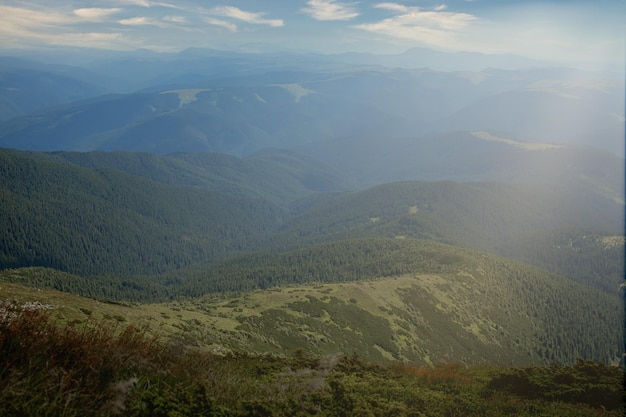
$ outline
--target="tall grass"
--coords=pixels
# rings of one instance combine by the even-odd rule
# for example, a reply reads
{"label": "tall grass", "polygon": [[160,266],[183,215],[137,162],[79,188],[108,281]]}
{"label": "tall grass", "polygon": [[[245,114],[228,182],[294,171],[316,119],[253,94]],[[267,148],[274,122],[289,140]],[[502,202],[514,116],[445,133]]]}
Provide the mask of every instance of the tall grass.
{"label": "tall grass", "polygon": [[25,305],[5,301],[0,306],[0,402],[3,415],[61,415],[65,416],[104,415],[114,414],[121,411],[125,393],[139,380],[137,376],[147,372],[155,372],[168,353],[161,342],[146,334],[145,329],[130,325],[123,327],[88,321],[76,326],[59,326],[53,321],[47,308],[42,305]]}

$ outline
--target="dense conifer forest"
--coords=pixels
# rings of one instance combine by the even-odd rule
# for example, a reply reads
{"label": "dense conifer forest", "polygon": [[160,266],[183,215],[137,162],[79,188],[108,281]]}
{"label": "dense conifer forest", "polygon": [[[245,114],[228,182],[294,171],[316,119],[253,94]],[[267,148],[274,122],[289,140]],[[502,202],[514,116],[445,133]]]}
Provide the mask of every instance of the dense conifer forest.
{"label": "dense conifer forest", "polygon": [[[319,193],[321,173],[315,178],[294,170],[300,160],[289,154],[260,155],[249,161],[230,157],[180,155],[166,158],[139,154],[50,154],[7,151],[1,152],[2,198],[2,228],[0,262],[2,268],[43,266],[82,276],[113,275],[146,275],[170,272],[260,250],[278,253],[318,243],[363,237],[377,237],[427,239],[474,248],[521,260],[564,275],[571,279],[612,293],[619,286],[623,260],[619,253],[623,206],[586,185],[561,187],[557,186],[491,183],[411,182],[387,184],[356,192]],[[219,161],[233,169],[216,171],[214,161]],[[327,187],[341,188],[339,179]],[[262,166],[265,174],[250,166]],[[274,181],[275,177],[287,178],[283,181]]]}

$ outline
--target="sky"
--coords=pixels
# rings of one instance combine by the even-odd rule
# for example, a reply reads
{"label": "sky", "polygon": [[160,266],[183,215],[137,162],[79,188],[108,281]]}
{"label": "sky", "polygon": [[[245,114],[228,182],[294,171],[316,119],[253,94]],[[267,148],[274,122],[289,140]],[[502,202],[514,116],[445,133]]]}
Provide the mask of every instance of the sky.
{"label": "sky", "polygon": [[446,51],[467,51],[487,53],[508,53],[561,63],[584,63],[603,66],[623,64],[626,53],[626,2],[619,0],[578,1],[574,0],[535,1],[531,0],[452,0],[445,2],[422,0],[376,1],[294,0],[220,0],[97,0],[83,1],[61,0],[1,0],[0,5],[0,50],[65,46],[119,50],[148,49],[163,52],[171,52],[193,47],[233,50],[253,50],[257,48],[306,52],[337,53],[345,52],[398,53],[414,47],[423,47]]}

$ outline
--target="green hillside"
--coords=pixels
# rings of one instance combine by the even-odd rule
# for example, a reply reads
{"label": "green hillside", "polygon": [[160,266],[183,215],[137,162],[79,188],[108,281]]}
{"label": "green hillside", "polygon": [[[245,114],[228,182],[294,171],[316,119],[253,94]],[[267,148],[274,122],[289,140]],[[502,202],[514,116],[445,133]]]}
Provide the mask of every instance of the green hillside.
{"label": "green hillside", "polygon": [[298,150],[334,167],[363,188],[384,183],[412,180],[439,180],[520,183],[567,184],[577,183],[581,186],[586,185],[618,200],[624,201],[624,164],[623,153],[615,155],[585,147],[555,145],[548,141],[540,141],[536,138],[504,131],[458,131],[433,133],[421,136],[413,135],[399,138],[369,135],[321,141],[302,146]]}
{"label": "green hillside", "polygon": [[492,250],[505,239],[511,239],[534,231],[565,227],[567,226],[616,234],[621,231],[623,204],[585,187],[574,184],[561,185],[539,184],[473,183],[412,181],[384,184],[364,190],[338,194],[310,208],[283,226],[285,238],[291,233],[298,235],[298,239],[328,238],[339,234],[373,234],[393,236],[416,236],[429,234],[433,237],[448,238],[467,245]]}
{"label": "green hillside", "polygon": [[3,232],[0,237],[0,264],[3,268],[23,266],[45,266],[82,275],[114,273],[127,275],[157,273],[253,248],[256,237],[274,228],[283,211],[264,199],[230,195],[203,189],[162,184],[144,178],[128,175],[113,169],[87,169],[70,164],[30,157],[26,155],[2,152],[0,156],[0,221]]}
{"label": "green hillside", "polygon": [[[445,182],[403,182],[380,185],[369,189],[335,195],[313,205],[283,224],[278,232],[270,237],[268,243],[280,248],[304,246],[313,243],[359,237],[406,237],[435,240],[473,248],[522,260],[567,276],[571,279],[614,292],[621,282],[623,240],[614,237],[623,235],[623,204],[582,184],[573,183],[556,185],[542,184],[467,183]],[[560,247],[567,246],[570,239],[585,241],[584,249],[566,251]],[[613,239],[614,245],[602,244],[607,239]],[[564,230],[568,230],[568,238],[564,237]],[[550,258],[549,252],[558,256]],[[596,270],[591,276],[587,272]]]}
{"label": "green hillside", "polygon": [[521,237],[508,244],[502,246],[500,253],[505,256],[514,258],[562,275],[566,277],[602,290],[610,294],[614,294],[624,280],[624,253],[625,248],[623,235],[605,235],[574,228],[566,228],[554,230],[541,231]]}
{"label": "green hillside", "polygon": [[[599,187],[589,187],[588,183],[532,184],[425,182],[390,183],[359,191],[327,193],[345,186],[339,175],[314,161],[286,151],[269,151],[244,159],[218,154],[176,154],[162,157],[149,154],[121,153],[42,153],[5,150],[0,153],[1,225],[4,231],[0,236],[0,268],[37,266],[48,267],[82,276],[100,276],[103,282],[127,283],[126,287],[157,287],[180,281],[190,268],[218,271],[222,266],[214,263],[242,254],[264,250],[250,259],[260,264],[279,262],[308,277],[297,262],[270,256],[315,244],[364,237],[429,239],[482,250],[527,262],[611,293],[621,284],[622,256],[623,204]],[[252,289],[246,279],[219,278],[229,284],[204,283],[202,291]],[[164,288],[142,295],[138,289],[132,299],[166,298]],[[328,255],[320,252],[305,263],[317,263]],[[124,297],[124,288],[106,293],[113,298]],[[183,270],[176,278],[150,276]],[[228,262],[246,264],[248,258],[239,258]],[[346,248],[339,246],[335,251],[341,255]],[[195,289],[189,295],[202,294]]]}
{"label": "green hillside", "polygon": [[[277,354],[299,349],[319,355],[354,352],[371,361],[404,361],[433,364],[445,356],[456,362],[475,363],[571,363],[579,357],[611,363],[618,361],[622,354],[621,305],[618,297],[602,293],[541,270],[476,251],[425,241],[378,239],[339,242],[273,256],[254,255],[213,268],[169,277],[171,281],[161,287],[153,286],[140,289],[143,294],[193,295],[213,293],[203,298],[183,298],[164,304],[107,304],[63,294],[55,295],[56,299],[45,299],[50,293],[24,289],[14,295],[25,301],[35,301],[58,306],[60,314],[68,320],[86,319],[80,309],[86,309],[96,314],[90,318],[107,317],[135,323],[142,321],[191,346],[202,346],[218,351],[241,351]],[[4,294],[11,297],[10,282],[86,294],[82,289],[85,282],[50,270],[32,269],[4,270],[0,275]],[[100,298],[117,283],[111,279],[100,290]],[[126,288],[126,297],[138,288]],[[250,292],[256,288],[269,288],[262,291]]]}
{"label": "green hillside", "polygon": [[[432,368],[407,364],[378,365],[365,361],[356,355],[334,355],[316,357],[299,350],[289,355],[274,356],[239,353],[212,353],[148,334],[145,328],[119,323],[125,317],[115,316],[118,324],[89,320],[85,323],[59,324],[50,313],[55,307],[37,302],[1,302],[0,343],[0,416],[79,415],[108,416],[114,415],[141,416],[299,416],[312,415],[333,417],[353,415],[432,416],[508,416],[529,415],[583,417],[597,414],[612,417],[623,415],[622,369],[604,364],[581,360],[570,366],[504,368],[491,366],[466,367],[444,361]],[[82,307],[79,314],[86,316],[95,314],[90,310]]]}
{"label": "green hillside", "polygon": [[306,157],[288,151],[274,150],[268,150],[243,159],[228,155],[213,153],[179,153],[163,156],[145,153],[117,152],[57,152],[39,155],[50,156],[88,168],[113,168],[132,175],[146,178],[161,183],[206,188],[211,190],[234,195],[265,198],[277,204],[283,205],[297,199],[305,197],[314,192],[327,191],[338,191],[346,188],[345,182],[338,173],[331,168]]}

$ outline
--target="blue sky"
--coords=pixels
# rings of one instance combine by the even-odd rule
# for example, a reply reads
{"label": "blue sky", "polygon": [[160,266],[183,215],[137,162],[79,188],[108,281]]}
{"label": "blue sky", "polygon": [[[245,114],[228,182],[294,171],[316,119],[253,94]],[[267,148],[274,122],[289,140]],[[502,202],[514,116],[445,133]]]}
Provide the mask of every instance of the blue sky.
{"label": "blue sky", "polygon": [[330,53],[350,51],[385,53],[397,53],[413,47],[422,47],[450,51],[471,51],[489,53],[509,53],[566,63],[571,62],[596,63],[600,65],[624,65],[626,6],[622,0],[564,1],[453,0],[446,2],[419,0],[389,1],[279,0],[202,1],[198,0],[105,0],[80,1],[60,0],[3,0],[0,4],[0,49],[51,46],[72,46],[124,50],[144,48],[159,51],[174,51],[192,47],[204,47],[220,49],[249,49],[260,45],[276,50],[307,51]]}

